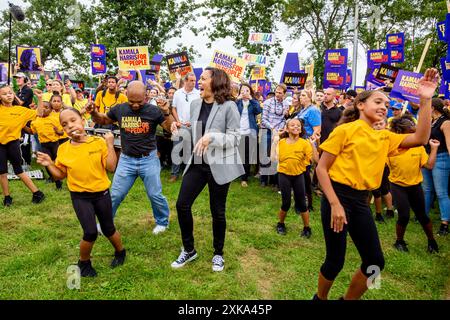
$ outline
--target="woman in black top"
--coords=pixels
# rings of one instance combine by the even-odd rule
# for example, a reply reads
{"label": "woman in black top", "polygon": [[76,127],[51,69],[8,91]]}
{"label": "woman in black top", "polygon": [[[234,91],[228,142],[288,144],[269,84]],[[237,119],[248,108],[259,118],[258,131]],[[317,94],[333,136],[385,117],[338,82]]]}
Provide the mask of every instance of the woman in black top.
{"label": "woman in black top", "polygon": [[[445,106],[442,99],[436,98],[432,100],[432,125],[430,139],[434,139],[439,141],[440,145],[437,152],[436,162],[434,168],[430,170],[423,168],[422,171],[424,178],[422,185],[424,190],[426,211],[428,216],[433,199],[433,193],[435,192],[438,200],[441,217],[441,225],[437,235],[444,236],[448,234],[448,226],[450,219],[449,179],[450,173],[450,158],[449,154],[450,148],[450,112],[448,106]],[[430,153],[430,147],[428,144],[426,147],[428,153]]]}

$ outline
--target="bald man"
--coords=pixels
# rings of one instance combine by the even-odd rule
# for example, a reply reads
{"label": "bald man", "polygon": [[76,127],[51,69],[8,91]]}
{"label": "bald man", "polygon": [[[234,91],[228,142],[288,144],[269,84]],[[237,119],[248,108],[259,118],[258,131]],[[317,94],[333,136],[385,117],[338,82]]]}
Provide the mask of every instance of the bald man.
{"label": "bald man", "polygon": [[166,199],[162,194],[162,188],[160,178],[160,162],[157,156],[156,138],[155,136],[157,124],[169,131],[171,125],[174,120],[169,111],[169,102],[164,99],[157,99],[158,106],[145,103],[146,87],[141,81],[133,81],[128,85],[127,92],[128,102],[113,107],[106,114],[98,113],[91,103],[88,108],[95,123],[102,125],[118,122],[120,129],[122,150],[111,188],[111,195],[114,218],[120,204],[124,199],[133,185],[138,176],[144,183],[147,195],[151,203],[156,224],[152,233],[156,234],[166,231],[169,223],[169,207]]}

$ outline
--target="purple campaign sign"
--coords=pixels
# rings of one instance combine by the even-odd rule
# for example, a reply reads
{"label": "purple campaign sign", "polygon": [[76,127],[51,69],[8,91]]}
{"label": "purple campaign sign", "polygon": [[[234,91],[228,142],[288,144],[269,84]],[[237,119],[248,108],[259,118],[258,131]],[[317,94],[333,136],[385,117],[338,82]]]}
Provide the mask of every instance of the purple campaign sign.
{"label": "purple campaign sign", "polygon": [[367,53],[367,67],[370,69],[374,69],[375,67],[379,67],[382,64],[391,64],[390,58],[390,54],[389,50],[385,49],[382,49],[378,50],[369,50]]}
{"label": "purple campaign sign", "polygon": [[107,68],[106,61],[103,59],[92,59],[91,62],[91,71],[92,75],[106,74]]}
{"label": "purple campaign sign", "polygon": [[193,68],[193,71],[196,77],[196,81],[195,86],[197,90],[198,88],[198,80],[199,80],[201,75],[203,71],[203,68]]}
{"label": "purple campaign sign", "polygon": [[341,90],[345,90],[346,88],[347,70],[346,66],[345,68],[331,68],[325,69],[324,74],[323,88],[325,89],[329,88],[333,88]]}
{"label": "purple campaign sign", "polygon": [[449,61],[444,57],[440,59],[442,74],[443,74],[443,78],[448,81],[450,80],[450,61]]}
{"label": "purple campaign sign", "polygon": [[100,59],[105,60],[106,58],[106,50],[105,45],[99,44],[91,44],[91,60],[98,60]]}
{"label": "purple campaign sign", "polygon": [[352,69],[347,69],[346,80],[346,89],[350,88],[352,84],[353,77],[352,76]]}
{"label": "purple campaign sign", "polygon": [[393,33],[395,34],[390,34],[386,35],[386,42],[387,48],[400,47],[404,47],[405,41],[405,34],[403,33]]}
{"label": "purple campaign sign", "polygon": [[325,69],[336,68],[347,68],[348,58],[348,49],[333,49],[329,50],[325,50]]}
{"label": "purple campaign sign", "polygon": [[156,54],[152,57],[151,61],[153,62],[157,62],[161,63],[162,61],[164,56],[160,54]]}
{"label": "purple campaign sign", "polygon": [[283,70],[281,75],[280,82],[281,84],[283,81],[285,72],[300,72],[300,68],[299,63],[298,53],[287,53],[285,62]]}
{"label": "purple campaign sign", "polygon": [[418,86],[418,82],[423,76],[423,74],[400,70],[397,77],[391,92],[390,97],[409,101],[414,103],[419,104],[420,100],[417,91]]}
{"label": "purple campaign sign", "polygon": [[450,13],[448,13],[446,14],[445,27],[445,41],[448,43],[450,43]]}

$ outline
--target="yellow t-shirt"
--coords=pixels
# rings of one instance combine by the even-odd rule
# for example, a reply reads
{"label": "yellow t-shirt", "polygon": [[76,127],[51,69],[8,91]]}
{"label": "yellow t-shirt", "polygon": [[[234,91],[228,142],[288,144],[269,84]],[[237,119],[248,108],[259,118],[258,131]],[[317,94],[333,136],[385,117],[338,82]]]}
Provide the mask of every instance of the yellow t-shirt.
{"label": "yellow t-shirt", "polygon": [[34,120],[37,116],[36,110],[31,109],[19,106],[6,107],[0,104],[0,144],[6,144],[12,141],[19,139],[21,135],[21,131],[23,127],[25,127],[28,121]]}
{"label": "yellow t-shirt", "polygon": [[[66,93],[62,95],[62,99],[63,105],[67,107],[73,107],[70,94]],[[46,92],[44,93],[42,98],[43,102],[49,102],[53,94],[52,92]]]}
{"label": "yellow t-shirt", "polygon": [[429,157],[424,147],[420,145],[420,147],[411,148],[404,153],[388,158],[388,165],[390,169],[389,181],[398,185],[406,187],[409,186],[413,186],[421,183],[423,180],[421,169],[428,161]]}
{"label": "yellow t-shirt", "polygon": [[338,126],[333,131],[327,140],[320,145],[320,149],[336,156],[336,158],[329,170],[329,177],[334,181],[349,186],[354,189],[359,190],[373,190],[378,188],[381,184],[384,167],[388,156],[393,156],[401,152],[398,148],[407,135],[405,134],[396,134],[387,130],[374,130],[369,124],[362,120],[356,120],[356,121]]}
{"label": "yellow t-shirt", "polygon": [[311,163],[312,155],[313,151],[310,142],[304,139],[300,138],[293,144],[289,144],[286,139],[281,139],[277,147],[278,159],[279,161],[277,170],[281,173],[292,176],[299,175],[306,171],[306,167]]}
{"label": "yellow t-shirt", "polygon": [[95,106],[99,106],[99,113],[107,113],[110,109],[116,105],[124,103],[129,101],[128,100],[127,98],[124,94],[120,93],[116,100],[116,93],[112,94],[107,90],[104,97],[103,96],[103,91],[99,91],[96,96],[95,102]]}
{"label": "yellow t-shirt", "polygon": [[108,151],[106,143],[103,138],[93,136],[89,136],[86,142],[78,145],[74,145],[68,141],[59,146],[55,163],[58,168],[67,170],[67,181],[68,189],[73,192],[100,192],[108,189],[111,183],[107,175],[106,168],[106,162]]}
{"label": "yellow t-shirt", "polygon": [[60,122],[59,118],[60,112],[58,112],[52,111],[49,116],[50,117],[52,117],[56,119],[58,131],[62,131],[63,133],[63,135],[58,137],[60,138],[58,139],[63,139],[68,138],[68,136],[64,130]]}
{"label": "yellow t-shirt", "polygon": [[54,132],[54,127],[60,128],[59,120],[55,117],[50,115],[46,117],[38,117],[33,121],[32,121],[30,126],[33,133],[38,135],[39,143],[57,142],[61,137]]}
{"label": "yellow t-shirt", "polygon": [[[73,106],[76,109],[81,113],[81,109],[85,107],[87,105],[88,101],[88,99],[85,99],[79,100],[77,98]],[[87,113],[86,113],[82,115],[85,120],[89,120],[91,117],[91,115]]]}

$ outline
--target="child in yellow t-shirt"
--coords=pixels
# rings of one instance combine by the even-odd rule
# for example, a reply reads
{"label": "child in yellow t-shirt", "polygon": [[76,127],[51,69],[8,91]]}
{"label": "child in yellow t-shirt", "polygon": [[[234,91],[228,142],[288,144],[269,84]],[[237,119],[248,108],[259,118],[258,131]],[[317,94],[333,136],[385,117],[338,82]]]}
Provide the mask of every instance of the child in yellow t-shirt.
{"label": "child in yellow t-shirt", "polygon": [[[29,133],[33,134],[37,134],[41,147],[41,151],[48,154],[53,161],[56,159],[59,143],[59,139],[65,133],[61,130],[57,128],[60,126],[58,117],[52,116],[52,109],[49,102],[43,102],[43,112],[41,117],[37,117],[34,121],[31,122],[30,129]],[[55,183],[57,190],[62,190],[62,184],[60,180],[56,180]],[[50,178],[52,177],[50,173],[47,168]]]}
{"label": "child in yellow t-shirt", "polygon": [[0,183],[4,195],[3,206],[12,206],[12,199],[10,193],[7,175],[8,171],[7,163],[10,162],[13,168],[15,173],[33,194],[32,203],[39,203],[43,201],[45,196],[35,185],[28,175],[22,170],[22,159],[20,147],[20,142],[21,130],[26,126],[27,122],[35,119],[37,115],[42,109],[42,93],[36,89],[35,93],[39,99],[38,109],[34,110],[23,107],[17,105],[14,93],[10,86],[2,86],[0,89]]}
{"label": "child in yellow t-shirt", "polygon": [[282,204],[278,215],[279,219],[277,226],[277,232],[282,235],[286,235],[285,219],[288,211],[291,205],[291,190],[293,189],[294,193],[295,209],[302,217],[304,227],[301,233],[302,237],[310,238],[311,234],[311,229],[309,223],[309,212],[306,199],[304,174],[308,165],[310,165],[314,153],[316,162],[318,159],[318,155],[314,145],[315,140],[306,140],[300,137],[304,135],[304,129],[302,121],[298,118],[288,119],[285,129],[279,132],[280,135],[275,136],[273,141],[271,157],[273,161],[278,161],[278,170],[279,185],[282,197]]}
{"label": "child in yellow t-shirt", "polygon": [[[412,148],[401,154],[389,157],[387,162],[390,169],[389,182],[390,180],[393,199],[398,211],[398,218],[396,226],[396,231],[397,239],[393,246],[398,250],[408,252],[407,244],[404,240],[404,235],[409,221],[410,213],[410,209],[412,209],[417,219],[421,225],[428,239],[428,252],[433,253],[439,251],[438,246],[434,238],[432,224],[425,211],[425,203],[423,190],[421,184],[423,180],[421,169],[424,167],[430,170],[433,168],[436,160],[437,150],[440,144],[438,140],[431,139],[429,142],[431,149],[430,155],[427,154],[424,146]],[[392,119],[390,130],[396,133],[414,133],[416,128],[413,116],[407,115]]]}
{"label": "child in yellow t-shirt", "polygon": [[373,130],[373,124],[386,118],[389,100],[382,91],[364,91],[355,98],[353,109],[348,109],[344,115],[353,121],[337,126],[325,142],[321,144],[322,154],[316,170],[317,176],[325,195],[322,199],[321,212],[326,248],[326,258],[320,269],[317,292],[313,299],[326,300],[332,284],[344,265],[347,241],[346,236],[348,231],[363,261],[354,275],[350,285],[343,299],[359,299],[367,289],[367,280],[374,272],[374,265],[379,274],[383,270],[385,262],[373,216],[367,201],[369,192],[381,186],[383,170],[388,156],[393,156],[406,149],[422,145],[428,142],[431,124],[431,101],[440,80],[437,69],[428,69],[418,84],[418,93],[421,101],[416,133],[398,134],[385,130]]}
{"label": "child in yellow t-shirt", "polygon": [[80,244],[80,259],[78,263],[82,277],[93,277],[97,274],[91,263],[90,257],[93,246],[98,234],[96,222],[97,217],[103,233],[109,240],[115,249],[115,256],[111,263],[112,268],[124,264],[126,252],[122,245],[120,234],[116,231],[113,220],[111,199],[109,189],[111,183],[107,175],[107,171],[114,172],[117,163],[117,159],[114,149],[114,137],[111,133],[107,133],[104,139],[92,136],[87,136],[84,127],[86,122],[75,108],[68,108],[61,111],[60,120],[64,130],[71,139],[59,147],[58,153],[55,163],[46,153],[38,152],[37,163],[47,167],[55,179],[61,180],[67,177],[67,185],[70,192],[73,206],[84,232],[83,238]]}
{"label": "child in yellow t-shirt", "polygon": [[65,142],[69,140],[68,136],[63,129],[60,123],[60,119],[59,118],[60,113],[64,108],[64,106],[61,95],[55,94],[51,96],[50,101],[50,105],[53,111],[50,115],[50,116],[55,118],[58,124],[57,129],[59,130],[57,131],[63,133],[60,136],[58,141],[59,145],[63,144]]}

